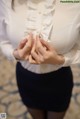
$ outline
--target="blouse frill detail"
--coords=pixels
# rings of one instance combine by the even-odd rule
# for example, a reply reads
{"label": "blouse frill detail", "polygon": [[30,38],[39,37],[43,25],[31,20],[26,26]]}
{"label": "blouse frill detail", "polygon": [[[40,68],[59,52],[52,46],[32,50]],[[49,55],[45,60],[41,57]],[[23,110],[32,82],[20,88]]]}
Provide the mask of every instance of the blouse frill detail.
{"label": "blouse frill detail", "polygon": [[42,1],[37,3],[36,0],[34,3],[34,0],[33,1],[33,2],[30,0],[27,2],[27,7],[26,18],[26,22],[25,27],[24,36],[27,36],[31,31],[33,34],[34,35],[38,35],[44,39],[45,40],[50,40],[49,37],[50,33],[53,28],[53,16],[55,15],[53,15],[55,11],[55,0],[50,0],[52,1],[46,0]]}

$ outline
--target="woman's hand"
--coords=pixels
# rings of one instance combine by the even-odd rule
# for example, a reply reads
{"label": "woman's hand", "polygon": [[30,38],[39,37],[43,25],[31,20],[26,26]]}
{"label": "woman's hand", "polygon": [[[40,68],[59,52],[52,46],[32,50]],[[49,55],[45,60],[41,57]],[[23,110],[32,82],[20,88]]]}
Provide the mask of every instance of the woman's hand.
{"label": "woman's hand", "polygon": [[33,40],[33,37],[31,33],[28,37],[21,41],[17,49],[15,50],[14,50],[13,54],[16,59],[21,60],[28,60],[31,50],[33,42],[32,44]]}
{"label": "woman's hand", "polygon": [[37,36],[34,40],[33,45],[31,52],[31,54],[29,56],[29,62],[32,64],[39,64],[39,61],[40,55],[37,53],[36,48],[37,43],[36,45]]}
{"label": "woman's hand", "polygon": [[59,64],[59,65],[64,63],[64,61],[65,61],[63,56],[62,55],[58,55],[56,50],[51,46],[52,45],[48,43],[48,42],[41,39],[37,36],[36,41],[35,39],[35,44],[31,52],[30,61],[29,59],[30,63],[43,64]]}

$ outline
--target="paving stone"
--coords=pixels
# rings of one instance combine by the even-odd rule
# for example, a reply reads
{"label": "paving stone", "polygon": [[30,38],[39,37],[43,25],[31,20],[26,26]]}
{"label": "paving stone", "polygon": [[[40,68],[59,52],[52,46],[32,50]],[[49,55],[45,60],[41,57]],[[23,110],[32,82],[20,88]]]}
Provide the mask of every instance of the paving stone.
{"label": "paving stone", "polygon": [[19,101],[21,99],[18,93],[16,94],[10,94],[5,97],[1,100],[1,103],[6,104],[12,103],[16,101]]}
{"label": "paving stone", "polygon": [[73,95],[78,94],[80,93],[80,86],[74,86],[73,91]]}
{"label": "paving stone", "polygon": [[17,102],[14,102],[8,105],[8,114],[15,117],[23,115],[26,111],[26,107],[19,101],[15,101]]}
{"label": "paving stone", "polygon": [[0,113],[5,113],[6,112],[6,108],[4,104],[3,106],[0,102]]}
{"label": "paving stone", "polygon": [[17,85],[16,79],[15,75],[11,81],[10,81],[12,85]]}
{"label": "paving stone", "polygon": [[63,119],[80,119],[76,116],[78,116],[80,109],[80,107],[76,104],[74,99],[72,98],[70,106],[68,111],[67,112],[66,117]]}
{"label": "paving stone", "polygon": [[[2,76],[0,78],[0,87],[7,85],[9,83],[9,79],[7,78],[6,77],[3,73]],[[4,81],[4,79],[5,79],[5,80]]]}
{"label": "paving stone", "polygon": [[19,117],[15,117],[15,118],[11,116],[8,116],[8,119],[27,119],[29,118],[25,118],[23,115]]}
{"label": "paving stone", "polygon": [[77,67],[79,66],[75,66],[71,67],[73,72],[74,81],[74,85],[76,83],[80,83],[80,68]]}
{"label": "paving stone", "polygon": [[24,116],[19,116],[21,117],[17,118],[18,119],[25,119]]}
{"label": "paving stone", "polygon": [[5,90],[0,90],[0,99],[1,99],[7,95],[8,95],[8,92],[3,91]]}
{"label": "paving stone", "polygon": [[16,119],[18,118],[13,118],[15,117],[8,116],[8,118],[6,119]]}
{"label": "paving stone", "polygon": [[21,116],[16,118],[17,119],[29,119],[24,117],[25,116]]}
{"label": "paving stone", "polygon": [[80,113],[77,114],[77,119],[80,119]]}
{"label": "paving stone", "polygon": [[10,92],[14,92],[18,90],[17,86],[15,85],[11,85],[9,84],[4,87],[3,88],[5,91]]}
{"label": "paving stone", "polygon": [[78,95],[77,96],[77,101],[79,105],[80,103],[80,94]]}

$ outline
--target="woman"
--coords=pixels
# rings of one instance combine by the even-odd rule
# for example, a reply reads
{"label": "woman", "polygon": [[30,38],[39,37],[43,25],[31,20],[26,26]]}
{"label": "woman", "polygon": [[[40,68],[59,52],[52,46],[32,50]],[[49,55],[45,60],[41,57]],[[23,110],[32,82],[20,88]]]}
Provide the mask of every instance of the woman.
{"label": "woman", "polygon": [[16,0],[8,1],[4,0],[0,0],[0,43],[1,49],[5,56],[10,60],[18,60],[17,64],[16,65],[16,77],[20,95],[25,106],[27,106],[34,119],[63,119],[66,112],[69,106],[72,93],[73,83],[73,77],[72,72],[70,66],[72,64],[80,63],[80,49],[79,45],[80,35],[80,14],[79,12],[80,4],[76,3],[75,4],[71,3],[67,3],[61,2],[57,0]]}

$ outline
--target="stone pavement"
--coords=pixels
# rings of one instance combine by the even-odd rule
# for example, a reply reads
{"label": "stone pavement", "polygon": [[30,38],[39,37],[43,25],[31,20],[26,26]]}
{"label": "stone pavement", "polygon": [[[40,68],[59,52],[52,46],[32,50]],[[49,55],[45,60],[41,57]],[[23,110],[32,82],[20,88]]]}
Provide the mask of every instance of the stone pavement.
{"label": "stone pavement", "polygon": [[[31,115],[30,114],[26,108],[21,101],[21,99],[19,95],[16,83],[15,76],[15,64],[14,62],[10,62],[4,57],[0,52],[0,113],[6,113],[7,115],[7,119],[32,119]],[[65,119],[80,119],[80,65],[75,65],[77,66],[73,66],[72,69],[74,77],[74,86],[71,102],[69,109],[66,114]]]}

